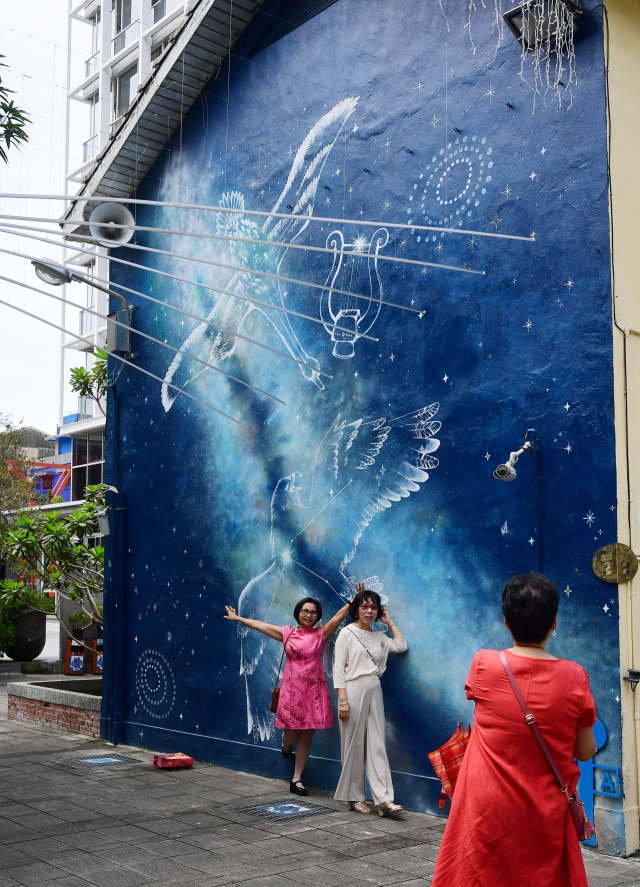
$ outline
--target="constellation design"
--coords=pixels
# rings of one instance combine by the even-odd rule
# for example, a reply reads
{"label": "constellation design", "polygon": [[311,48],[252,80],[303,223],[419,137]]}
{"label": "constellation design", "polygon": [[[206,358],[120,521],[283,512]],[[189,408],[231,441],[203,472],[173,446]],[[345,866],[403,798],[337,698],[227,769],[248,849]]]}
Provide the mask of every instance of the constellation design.
{"label": "constellation design", "polygon": [[[487,138],[475,136],[458,138],[448,144],[447,148],[441,148],[438,155],[434,155],[413,186],[413,193],[409,195],[407,211],[409,226],[415,218],[417,224],[444,225],[448,227],[453,223],[462,226],[464,217],[470,218],[486,193],[486,184],[491,182],[492,176],[490,172],[494,164],[491,147],[485,147]],[[437,234],[425,234],[424,241],[436,241]],[[418,234],[415,241],[420,242],[423,235]]]}
{"label": "constellation design", "polygon": [[[357,553],[361,538],[378,516],[419,492],[439,462],[434,455],[441,443],[435,436],[442,424],[435,418],[440,404],[433,403],[395,418],[380,417],[369,420],[337,415],[316,446],[312,462],[308,467],[308,485],[303,484],[303,473],[297,470],[279,479],[271,496],[269,539],[269,563],[263,571],[248,581],[238,598],[237,613],[242,617],[266,621],[278,597],[284,598],[288,588],[299,597],[325,589],[338,599],[341,607],[355,592],[355,579],[347,573]],[[244,680],[247,710],[247,731],[257,741],[269,740],[275,728],[275,722],[261,700],[267,698],[268,683],[275,678],[281,650],[263,636],[239,624],[240,654],[240,674]],[[376,575],[365,580],[368,587],[381,593],[383,586]],[[336,532],[335,513],[340,515],[340,529]]]}
{"label": "constellation design", "polygon": [[[354,357],[356,341],[370,331],[380,314],[383,296],[383,286],[378,267],[378,254],[389,242],[389,234],[386,228],[376,229],[371,239],[358,235],[351,244],[345,245],[342,232],[335,230],[327,238],[326,247],[333,250],[333,264],[320,299],[320,316],[324,323],[327,313],[332,322],[325,322],[325,329],[334,343],[332,355],[340,360]],[[334,287],[352,292],[361,292],[363,285],[371,297],[381,300],[377,302],[367,301],[363,311],[363,299],[334,292]]]}
{"label": "constellation design", "polygon": [[[230,238],[229,247],[234,265],[244,267],[247,271],[236,271],[224,285],[225,294],[218,294],[205,322],[198,325],[183,343],[181,350],[216,366],[234,353],[240,340],[235,334],[253,311],[258,311],[272,327],[292,356],[307,365],[299,367],[303,377],[322,390],[324,386],[320,378],[318,361],[304,349],[292,325],[291,315],[278,311],[272,311],[238,297],[243,295],[283,307],[285,294],[282,290],[280,280],[272,280],[249,273],[251,268],[278,274],[289,247],[267,246],[244,242],[248,240],[270,240],[281,243],[293,243],[306,230],[313,212],[319,180],[330,153],[346,122],[356,109],[358,97],[343,99],[312,126],[296,153],[285,185],[272,210],[274,214],[289,206],[292,215],[308,218],[278,218],[274,215],[268,216],[261,228],[252,216],[244,215],[245,201],[243,194],[238,191],[223,193],[218,205],[236,212],[219,212],[216,221],[217,233]],[[182,389],[206,371],[192,361],[183,361],[183,354],[177,353],[166,372],[161,395],[163,407],[167,413],[180,392],[168,388],[169,383]],[[232,332],[223,332],[211,326],[214,321]]]}
{"label": "constellation design", "polygon": [[160,720],[167,718],[174,707],[176,695],[176,684],[174,674],[167,658],[158,651],[146,649],[136,664],[135,682],[140,702],[145,711],[155,719]]}

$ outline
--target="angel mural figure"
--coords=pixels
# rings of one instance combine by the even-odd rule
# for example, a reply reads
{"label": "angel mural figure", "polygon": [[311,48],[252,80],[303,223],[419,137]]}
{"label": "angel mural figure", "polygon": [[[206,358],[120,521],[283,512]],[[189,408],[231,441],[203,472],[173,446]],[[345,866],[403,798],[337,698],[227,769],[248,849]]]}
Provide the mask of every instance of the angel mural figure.
{"label": "angel mural figure", "polygon": [[[284,188],[271,212],[289,212],[293,215],[312,216],[318,184],[325,164],[342,128],[355,109],[359,98],[350,98],[340,101],[312,127],[297,151]],[[229,243],[233,265],[278,273],[288,248],[247,243],[246,240],[269,240],[280,243],[293,243],[305,230],[310,222],[302,219],[267,217],[262,227],[251,217],[239,212],[219,212],[216,220],[217,234],[232,238]],[[259,311],[272,326],[292,356],[308,365],[300,368],[304,378],[323,390],[317,359],[307,353],[297,337],[287,314],[277,311],[271,312],[234,296],[220,294],[207,317],[208,321],[238,332],[251,311]],[[234,354],[238,338],[201,322],[186,339],[181,348],[215,366]],[[225,291],[260,299],[285,307],[279,282],[238,270],[224,286]],[[183,361],[183,356],[177,353],[166,373],[161,395],[164,408],[168,413],[178,393],[167,384],[182,388],[198,377],[202,372],[193,361]],[[236,190],[222,195],[220,206],[243,211],[245,207],[244,195]]]}
{"label": "angel mural figure", "polygon": [[[251,579],[241,592],[237,607],[238,617],[265,622],[286,584],[295,585],[299,597],[305,584],[338,597],[345,603],[355,594],[355,582],[349,571],[362,537],[378,516],[419,492],[439,462],[433,455],[441,444],[436,436],[442,423],[434,418],[440,408],[437,402],[400,417],[350,420],[338,415],[319,443],[309,470],[309,487],[305,490],[302,473],[296,471],[278,480],[271,498],[268,564],[263,572]],[[240,651],[240,673],[245,682],[247,706],[247,729],[256,741],[269,739],[274,731],[274,719],[264,703],[277,666],[276,647],[270,648],[265,637],[239,627]],[[376,575],[364,581],[365,587],[380,593],[383,586]],[[405,458],[408,451],[416,453],[412,463]]]}

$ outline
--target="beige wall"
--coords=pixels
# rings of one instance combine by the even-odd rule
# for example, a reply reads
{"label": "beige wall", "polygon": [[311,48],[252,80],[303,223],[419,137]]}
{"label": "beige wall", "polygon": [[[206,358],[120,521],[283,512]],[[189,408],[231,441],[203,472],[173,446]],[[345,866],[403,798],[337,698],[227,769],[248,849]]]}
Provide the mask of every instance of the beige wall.
{"label": "beige wall", "polygon": [[[640,150],[640,2],[636,0],[607,0],[609,24],[609,71],[611,204],[613,267],[615,278],[615,316],[619,327],[640,330],[640,172],[638,165]],[[631,545],[635,552],[640,552],[640,336],[624,334],[613,326],[614,358],[616,456],[618,480],[618,540]],[[640,759],[640,690],[634,696],[629,685],[621,680],[624,808],[627,854],[640,848],[638,794]],[[633,582],[619,586],[621,679],[629,667],[640,667],[640,573]],[[627,485],[627,448],[629,457],[630,491]],[[629,526],[628,496],[631,500],[631,534]],[[627,371],[625,383],[625,350]],[[625,404],[625,384],[628,399]]]}

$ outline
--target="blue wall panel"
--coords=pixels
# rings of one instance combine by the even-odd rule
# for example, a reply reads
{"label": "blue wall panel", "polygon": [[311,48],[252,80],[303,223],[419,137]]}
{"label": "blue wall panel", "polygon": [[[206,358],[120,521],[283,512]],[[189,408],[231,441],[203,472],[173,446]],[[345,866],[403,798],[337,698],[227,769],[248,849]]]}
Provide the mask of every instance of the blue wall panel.
{"label": "blue wall panel", "polygon": [[[235,215],[138,206],[138,224],[271,241],[265,245],[139,232],[137,243],[233,266],[238,270],[124,248],[114,255],[149,267],[148,271],[112,264],[112,278],[307,363],[308,368],[134,296],[134,325],[287,402],[285,406],[204,367],[140,339],[134,344],[138,363],[250,426],[251,432],[131,370],[120,376],[119,457],[122,490],[127,494],[124,738],[257,772],[288,776],[268,706],[279,646],[254,635],[242,640],[222,616],[224,603],[277,624],[291,623],[294,603],[305,594],[319,597],[328,616],[340,606],[352,580],[369,579],[389,597],[391,613],[409,641],[409,654],[393,658],[384,679],[390,757],[401,804],[437,813],[438,784],[426,756],[473,714],[462,687],[475,650],[508,645],[500,611],[500,591],[509,576],[542,566],[563,590],[558,629],[549,649],[586,666],[608,740],[597,756],[603,766],[620,766],[618,614],[615,589],[599,582],[590,569],[593,551],[616,537],[612,354],[602,29],[597,13],[582,21],[576,48],[579,82],[571,108],[539,97],[533,115],[531,90],[520,78],[520,48],[508,35],[495,55],[490,10],[479,8],[472,21],[475,55],[468,40],[466,2],[445,2],[448,26],[437,3],[343,0],[247,61],[264,21],[260,16],[195,105],[140,188],[138,197],[245,208]],[[338,727],[316,737],[308,782],[331,789],[338,778]],[[533,458],[523,455],[514,484],[496,482],[491,473],[523,441],[526,428],[535,428],[540,448],[540,504]],[[535,235],[535,242],[392,228],[389,222],[515,235]],[[311,221],[302,225],[247,213],[277,209],[357,222]],[[614,800],[607,799],[607,850],[622,850],[622,827]],[[241,295],[323,319],[326,326],[242,301]],[[419,309],[419,314],[329,291],[330,286]],[[324,289],[247,273],[246,267],[321,285]],[[293,244],[326,248],[344,243],[345,256],[297,250]],[[162,277],[149,269],[160,269],[231,295]],[[390,261],[388,257],[458,267],[458,271]],[[358,332],[340,339],[330,326],[337,322]]]}

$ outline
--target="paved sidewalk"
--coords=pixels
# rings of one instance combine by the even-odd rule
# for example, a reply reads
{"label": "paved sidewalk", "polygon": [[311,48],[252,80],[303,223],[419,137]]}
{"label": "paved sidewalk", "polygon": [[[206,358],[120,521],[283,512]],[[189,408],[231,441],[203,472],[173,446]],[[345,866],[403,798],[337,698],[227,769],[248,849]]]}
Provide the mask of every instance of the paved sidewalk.
{"label": "paved sidewalk", "polygon": [[[291,797],[286,783],[199,763],[191,770],[165,771],[147,768],[152,753],[136,748],[112,745],[6,719],[6,683],[17,676],[1,676],[0,689],[0,887],[131,887],[135,885],[212,887],[233,884],[255,887],[323,887],[393,885],[419,887],[430,883],[445,820],[408,811],[395,819],[350,814],[327,793],[312,791],[308,800]],[[640,887],[640,861],[612,859],[585,852],[590,887]],[[267,818],[241,810],[249,806],[268,806],[281,802],[309,802],[322,808],[320,813],[291,819]],[[134,759],[128,764],[91,766],[69,764],[68,758],[115,754]]]}

